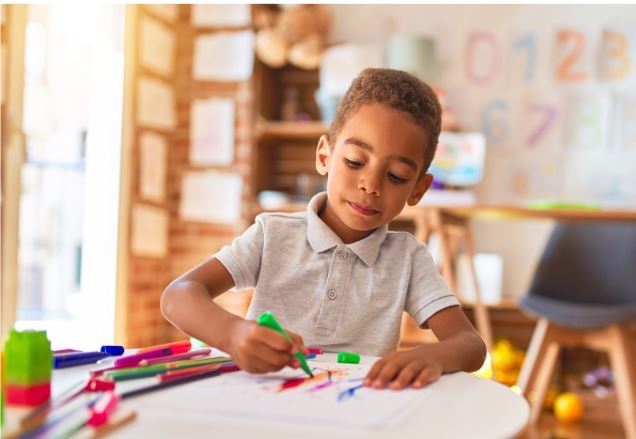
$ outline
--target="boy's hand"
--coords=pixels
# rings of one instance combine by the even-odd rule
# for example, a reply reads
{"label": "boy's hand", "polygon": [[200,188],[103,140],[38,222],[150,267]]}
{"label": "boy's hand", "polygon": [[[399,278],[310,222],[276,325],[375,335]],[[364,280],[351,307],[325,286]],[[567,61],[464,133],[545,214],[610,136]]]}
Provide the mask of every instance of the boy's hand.
{"label": "boy's hand", "polygon": [[304,354],[308,352],[301,337],[293,332],[287,331],[293,343],[288,342],[283,335],[271,329],[258,325],[255,321],[242,320],[232,327],[229,346],[226,350],[231,356],[233,360],[242,370],[252,373],[262,373],[276,371],[288,365],[294,368],[300,367],[300,362],[294,355],[298,349]]}
{"label": "boy's hand", "polygon": [[414,388],[421,388],[437,380],[441,375],[443,370],[441,362],[435,358],[435,356],[427,346],[422,346],[416,349],[405,351],[395,351],[380,359],[373,365],[363,383],[365,386],[380,389],[385,388],[388,384],[391,389],[398,390],[410,386]]}

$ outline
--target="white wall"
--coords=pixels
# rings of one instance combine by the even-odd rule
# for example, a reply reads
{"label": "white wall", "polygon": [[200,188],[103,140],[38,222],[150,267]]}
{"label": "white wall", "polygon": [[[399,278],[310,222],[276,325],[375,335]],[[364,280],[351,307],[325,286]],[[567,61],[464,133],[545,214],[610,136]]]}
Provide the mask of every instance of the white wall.
{"label": "white wall", "polygon": [[[442,68],[436,81],[446,87],[460,87],[461,93],[450,93],[465,129],[480,129],[476,122],[477,115],[471,106],[463,107],[463,100],[470,101],[487,94],[507,93],[513,102],[517,98],[515,85],[504,80],[485,90],[477,90],[462,82],[462,45],[468,31],[485,29],[494,31],[505,40],[519,31],[532,30],[546,40],[548,45],[553,43],[555,30],[566,26],[577,28],[590,34],[588,50],[593,56],[596,52],[602,29],[606,26],[634,31],[636,27],[636,5],[605,6],[584,5],[332,5],[334,20],[330,40],[334,43],[346,42],[375,43],[382,44],[389,35],[395,32],[429,35],[436,40],[438,61]],[[552,186],[543,184],[541,175],[532,180],[536,190],[528,195],[545,195],[549,197],[576,198],[580,201],[603,202],[603,193],[590,199],[585,197],[597,186],[586,178],[590,170],[601,183],[605,178],[597,172],[599,167],[607,172],[622,173],[623,189],[630,192],[621,199],[629,207],[636,208],[635,180],[630,169],[636,169],[636,148],[627,154],[598,151],[593,156],[563,151],[562,139],[554,142],[560,150],[544,157],[529,157],[489,147],[485,180],[475,188],[479,200],[483,202],[515,202],[514,193],[508,192],[510,183],[509,168],[530,159],[547,166],[551,161],[557,163],[552,172],[559,177]],[[504,256],[503,292],[505,296],[522,296],[526,291],[536,263],[552,225],[550,221],[481,221],[475,223],[478,252],[494,252]],[[524,121],[522,117],[512,129],[512,143],[521,141]],[[593,79],[588,86],[607,91],[607,86]],[[561,93],[562,87],[557,84],[548,84],[548,93],[556,88]],[[631,82],[626,88],[633,93],[636,89]],[[550,47],[543,45],[543,52],[550,51]],[[631,60],[636,64],[636,56]]]}

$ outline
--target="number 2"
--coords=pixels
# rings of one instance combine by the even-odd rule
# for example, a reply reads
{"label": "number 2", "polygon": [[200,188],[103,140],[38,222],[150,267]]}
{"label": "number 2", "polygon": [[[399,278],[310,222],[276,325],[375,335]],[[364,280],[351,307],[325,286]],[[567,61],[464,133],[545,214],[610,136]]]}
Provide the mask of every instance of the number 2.
{"label": "number 2", "polygon": [[566,55],[562,61],[557,67],[556,72],[558,79],[565,81],[581,81],[587,79],[588,75],[583,72],[573,70],[575,64],[582,54],[585,43],[585,35],[579,31],[571,30],[563,30],[558,33],[557,41],[559,46],[562,46],[568,49],[568,43],[572,42],[573,45],[570,51]]}

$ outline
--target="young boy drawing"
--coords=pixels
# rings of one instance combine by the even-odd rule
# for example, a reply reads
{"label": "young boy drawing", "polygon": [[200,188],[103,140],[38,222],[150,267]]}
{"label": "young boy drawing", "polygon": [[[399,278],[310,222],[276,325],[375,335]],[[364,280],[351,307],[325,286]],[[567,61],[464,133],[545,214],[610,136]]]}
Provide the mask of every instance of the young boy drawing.
{"label": "young boy drawing", "polygon": [[[243,370],[258,373],[278,370],[285,366],[300,366],[293,354],[299,349],[306,353],[305,343],[323,347],[329,351],[347,351],[382,357],[370,370],[364,384],[376,388],[422,387],[436,380],[444,372],[477,370],[485,360],[485,345],[461,310],[454,295],[446,286],[425,246],[408,233],[387,231],[387,224],[398,215],[406,204],[415,205],[431,184],[432,176],[426,172],[434,155],[440,130],[440,105],[430,87],[407,73],[386,69],[365,69],[353,82],[338,109],[328,135],[320,137],[316,154],[316,170],[327,177],[327,191],[312,198],[305,213],[261,213],[250,228],[210,258],[173,281],[162,294],[161,305],[163,315],[182,331],[228,353]],[[396,351],[404,309],[421,325],[431,328],[440,341],[404,351]],[[223,310],[210,300],[233,287],[237,289],[255,288],[255,293],[245,320]],[[289,344],[278,332],[257,325],[254,321],[265,310],[270,310],[295,341]]]}

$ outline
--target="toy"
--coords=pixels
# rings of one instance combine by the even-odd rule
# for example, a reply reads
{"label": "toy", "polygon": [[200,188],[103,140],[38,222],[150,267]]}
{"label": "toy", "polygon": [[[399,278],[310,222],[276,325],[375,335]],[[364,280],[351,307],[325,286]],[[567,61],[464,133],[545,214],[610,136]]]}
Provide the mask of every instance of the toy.
{"label": "toy", "polygon": [[7,405],[21,405],[34,406],[46,401],[50,398],[50,387],[53,359],[49,341],[46,335],[46,331],[17,331],[13,328],[6,342],[4,351],[5,371],[5,396]]}
{"label": "toy", "polygon": [[584,404],[580,396],[572,392],[566,392],[558,395],[554,402],[554,413],[557,419],[564,422],[573,423],[578,422],[583,417],[584,411]]}
{"label": "toy", "polygon": [[294,5],[290,4],[281,6],[261,5],[254,5],[254,24],[257,29],[256,40],[256,53],[259,59],[269,66],[275,68],[283,67],[287,62],[302,69],[314,69],[318,67],[326,40],[327,33],[331,24],[331,13],[327,5],[313,4]]}

